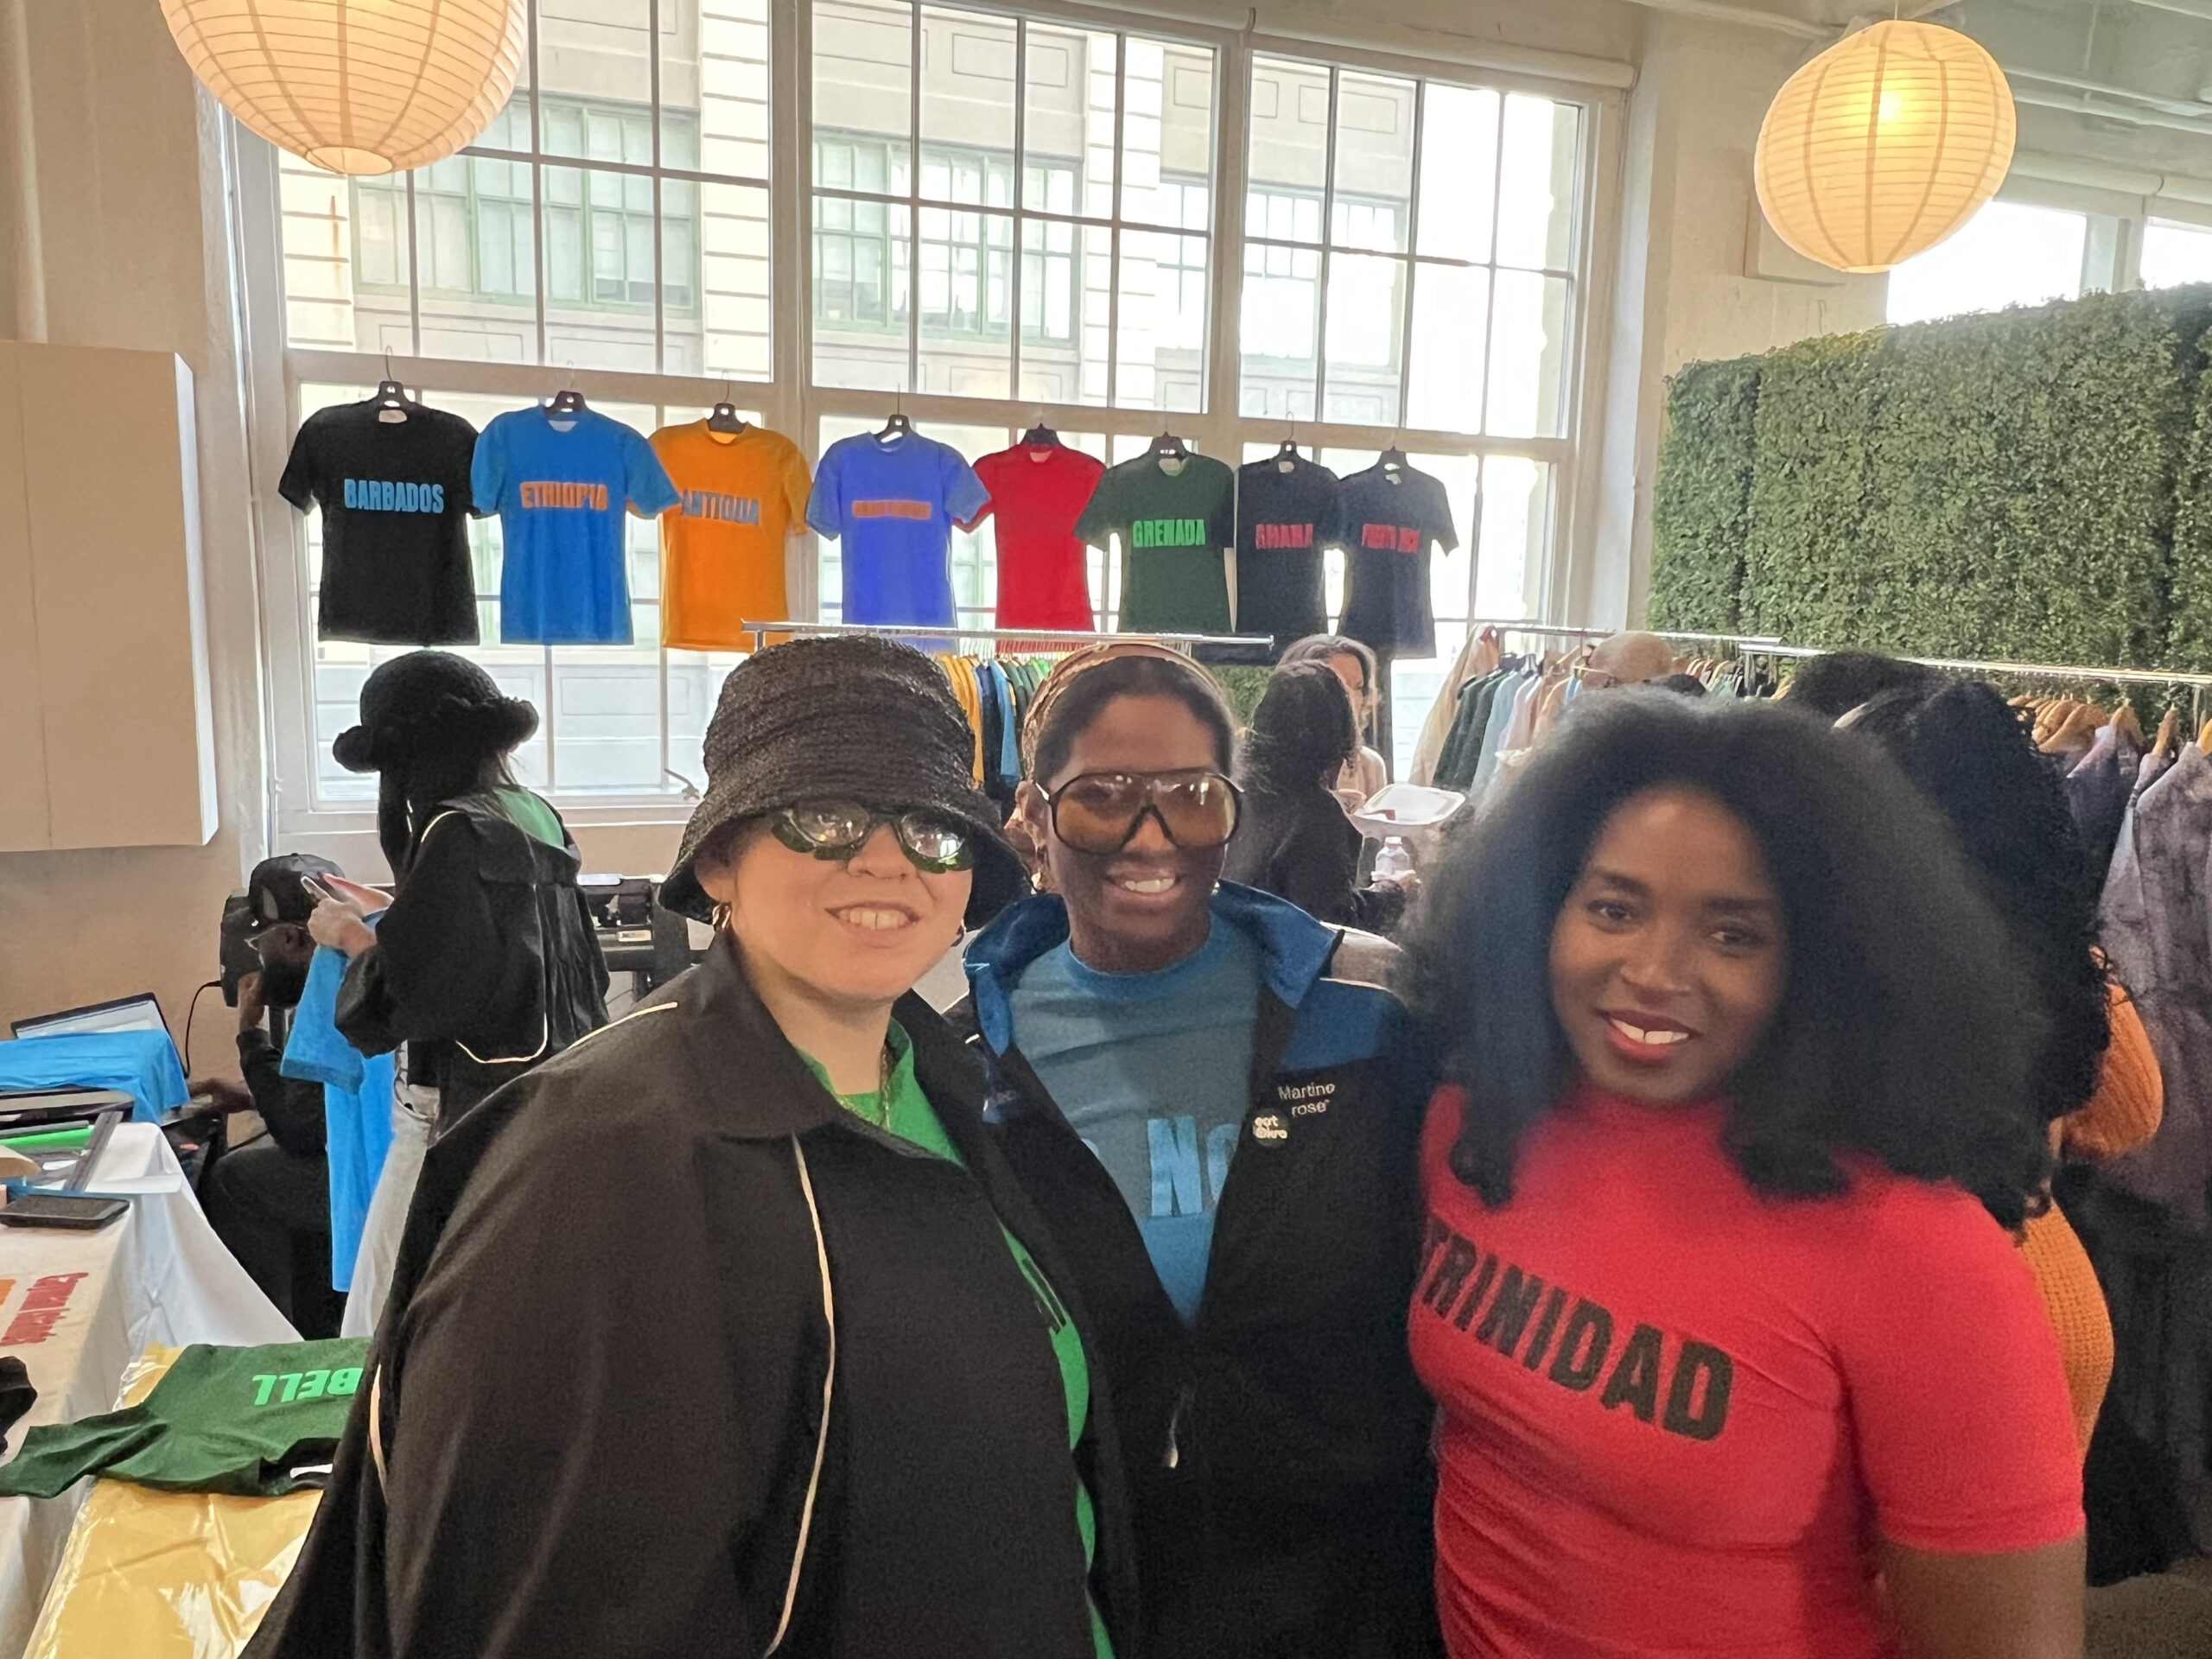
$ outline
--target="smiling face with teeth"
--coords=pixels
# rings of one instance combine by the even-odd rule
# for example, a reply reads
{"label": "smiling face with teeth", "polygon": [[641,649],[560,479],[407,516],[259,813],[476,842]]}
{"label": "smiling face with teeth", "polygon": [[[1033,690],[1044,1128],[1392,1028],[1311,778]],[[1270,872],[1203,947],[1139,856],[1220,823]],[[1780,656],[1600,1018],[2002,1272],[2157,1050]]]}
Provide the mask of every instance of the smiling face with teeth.
{"label": "smiling face with teeth", "polygon": [[[1147,813],[1121,850],[1106,855],[1080,852],[1058,838],[1043,791],[1025,784],[1020,807],[1042,854],[1051,885],[1068,903],[1073,952],[1085,965],[1107,973],[1154,972],[1184,959],[1205,944],[1211,929],[1209,902],[1225,860],[1226,848],[1180,848],[1170,840],[1156,814]],[[1102,706],[1075,738],[1063,763],[1042,783],[1048,791],[1087,773],[1227,771],[1231,760],[1206,724],[1177,696],[1148,693],[1116,696]]]}
{"label": "smiling face with teeth", "polygon": [[1710,797],[1682,787],[1658,787],[1630,797],[1607,820],[1554,924],[1549,959],[1554,1008],[1584,1074],[1601,1090],[1645,1104],[1676,1104],[1721,1095],[1767,1032],[1787,984],[1788,953],[1781,899],[1758,842],[1746,825]]}
{"label": "smiling face with teeth", "polygon": [[744,958],[747,977],[790,1031],[786,1005],[843,1014],[888,1007],[913,986],[954,943],[970,895],[973,872],[925,873],[906,855],[891,825],[879,823],[849,861],[793,851],[757,823],[740,831],[728,849],[709,845],[696,865],[699,881],[710,898],[730,907],[728,927]]}

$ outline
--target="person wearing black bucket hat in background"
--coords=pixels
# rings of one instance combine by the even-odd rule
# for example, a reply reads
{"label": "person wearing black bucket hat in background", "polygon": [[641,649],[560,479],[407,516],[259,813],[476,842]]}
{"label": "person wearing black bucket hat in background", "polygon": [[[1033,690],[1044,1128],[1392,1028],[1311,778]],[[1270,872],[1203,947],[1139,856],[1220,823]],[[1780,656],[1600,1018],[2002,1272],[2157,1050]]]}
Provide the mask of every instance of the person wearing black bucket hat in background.
{"label": "person wearing black bucket hat in background", "polygon": [[1098,1659],[1129,1652],[1135,1622],[1126,1510],[1105,1388],[1059,1253],[983,1128],[981,1068],[912,987],[961,931],[1020,891],[1023,874],[969,773],[973,738],[940,672],[919,653],[877,638],[797,640],[752,657],[728,675],[705,742],[709,783],[663,890],[664,903],[716,926],[706,958],[620,1020],[484,1101],[429,1149],[370,1370],[300,1562],[247,1652],[252,1659],[582,1654],[608,1659],[777,1653],[843,1659]]}
{"label": "person wearing black bucket hat in background", "polygon": [[530,702],[505,696],[484,668],[449,652],[421,650],[385,663],[371,674],[360,691],[360,722],[334,740],[333,755],[349,770],[378,773],[378,836],[397,882],[396,894],[373,931],[363,918],[375,895],[347,884],[321,902],[308,922],[314,938],[350,957],[334,1023],[355,1049],[372,1056],[406,1046],[400,1090],[405,1103],[442,1131],[494,1089],[606,1022],[607,972],[576,882],[581,857],[554,808],[512,779],[506,758],[537,730],[539,716]]}

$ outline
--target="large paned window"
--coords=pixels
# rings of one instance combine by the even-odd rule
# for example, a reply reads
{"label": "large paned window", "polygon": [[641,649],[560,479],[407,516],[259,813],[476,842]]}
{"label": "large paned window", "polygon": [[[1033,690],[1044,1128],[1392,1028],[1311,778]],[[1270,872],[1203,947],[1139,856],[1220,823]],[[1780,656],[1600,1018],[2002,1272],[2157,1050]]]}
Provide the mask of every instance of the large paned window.
{"label": "large paned window", "polygon": [[817,385],[1039,403],[1197,411],[1205,407],[1206,301],[1217,54],[1212,47],[893,0],[816,0],[812,7],[813,378]]}
{"label": "large paned window", "polygon": [[[365,397],[387,365],[427,402],[483,424],[573,384],[598,410],[648,433],[724,398],[817,456],[840,437],[878,429],[893,407],[971,460],[1009,444],[1039,417],[1110,465],[1138,457],[1164,427],[1234,465],[1291,436],[1342,474],[1363,470],[1390,442],[1445,484],[1462,547],[1433,562],[1440,660],[1393,664],[1403,752],[1473,618],[1538,613],[1573,479],[1594,102],[1433,68],[1396,74],[1193,24],[1087,11],[1086,21],[905,0],[527,0],[528,51],[513,98],[460,153],[408,175],[342,180],[289,156],[242,162],[271,273],[253,328],[285,342],[283,397],[257,398],[257,443],[274,463],[315,410]],[[585,823],[661,823],[686,810],[717,688],[738,657],[662,648],[658,525],[630,519],[625,549],[636,644],[628,647],[508,645],[499,639],[500,525],[494,518],[469,526],[482,643],[467,651],[543,715],[518,771]],[[367,674],[397,651],[315,638],[321,524],[270,505],[272,681],[293,714],[276,742],[282,828],[305,830],[366,812],[374,786],[329,759]],[[963,626],[992,626],[998,573],[994,524],[953,537],[952,582]],[[842,605],[842,547],[810,536],[791,544],[791,609],[834,621]],[[2196,270],[2196,233],[2176,226],[2170,248],[2144,244],[2144,269]],[[1088,575],[1102,626],[1119,605],[1115,560],[1093,550]],[[1330,556],[1332,601],[1341,601],[1343,559]]]}
{"label": "large paned window", "polygon": [[1248,416],[1522,438],[1563,435],[1575,293],[1582,111],[1573,103],[1262,55],[1253,60],[1244,233],[1240,410]]}

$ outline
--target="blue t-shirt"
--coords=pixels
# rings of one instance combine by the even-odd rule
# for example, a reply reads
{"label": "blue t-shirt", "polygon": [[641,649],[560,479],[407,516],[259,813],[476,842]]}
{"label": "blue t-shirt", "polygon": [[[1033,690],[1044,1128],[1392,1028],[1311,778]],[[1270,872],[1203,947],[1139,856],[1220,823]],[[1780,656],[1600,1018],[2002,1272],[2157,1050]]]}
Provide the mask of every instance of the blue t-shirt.
{"label": "blue t-shirt", "polygon": [[478,514],[499,514],[504,541],[500,626],[502,643],[632,643],[632,636],[624,535],[624,505],[642,516],[655,516],[679,502],[678,494],[645,437],[626,425],[589,409],[556,417],[541,406],[497,416],[476,441],[471,486]]}
{"label": "blue t-shirt", "polygon": [[1149,1255],[1172,1302],[1187,1322],[1196,1317],[1210,1257],[1215,1210],[1247,1109],[1262,965],[1260,946],[1237,929],[1217,923],[1202,949],[1171,968],[1140,976],[1102,973],[1083,965],[1065,942],[1030,965],[1013,988],[1010,1001],[1014,1040],[1074,1128],[1110,1173],[1136,1218]]}
{"label": "blue t-shirt", "polygon": [[[324,1091],[333,1288],[348,1292],[368,1209],[391,1147],[396,1064],[393,1053],[364,1058],[334,1027],[335,1003],[348,962],[342,954],[325,945],[316,948],[279,1065],[282,1076],[321,1083]],[[380,912],[366,919],[372,928],[381,918]]]}
{"label": "blue t-shirt", "polygon": [[883,444],[872,434],[855,435],[832,444],[817,464],[806,520],[816,531],[842,543],[843,620],[849,623],[954,626],[956,613],[949,568],[950,532],[955,522],[971,522],[989,499],[988,493],[963,458],[946,445],[910,431]]}

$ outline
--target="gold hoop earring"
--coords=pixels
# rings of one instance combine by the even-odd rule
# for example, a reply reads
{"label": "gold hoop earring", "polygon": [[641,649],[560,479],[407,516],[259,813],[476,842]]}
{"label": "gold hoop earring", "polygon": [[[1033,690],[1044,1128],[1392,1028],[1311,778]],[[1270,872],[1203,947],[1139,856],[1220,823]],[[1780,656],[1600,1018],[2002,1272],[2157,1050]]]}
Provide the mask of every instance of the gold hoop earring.
{"label": "gold hoop earring", "polygon": [[717,902],[712,907],[710,912],[710,925],[716,932],[727,931],[731,915],[731,907],[728,902]]}

